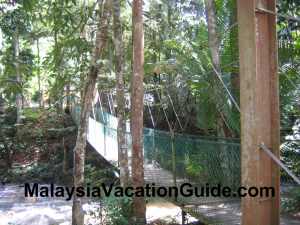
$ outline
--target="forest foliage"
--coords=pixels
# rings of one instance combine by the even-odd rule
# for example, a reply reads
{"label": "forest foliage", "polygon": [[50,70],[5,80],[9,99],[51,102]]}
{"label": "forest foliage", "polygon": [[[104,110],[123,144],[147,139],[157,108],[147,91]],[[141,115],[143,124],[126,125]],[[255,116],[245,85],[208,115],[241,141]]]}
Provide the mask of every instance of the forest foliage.
{"label": "forest foliage", "polygon": [[[14,104],[16,93],[21,93],[25,102],[41,100],[52,105],[61,104],[68,95],[78,95],[83,84],[85,73],[87,71],[95,34],[97,16],[101,11],[93,1],[72,1],[68,0],[58,1],[30,1],[20,0],[10,4],[1,3],[1,78],[0,82],[1,94],[10,104]],[[208,34],[203,1],[153,0],[145,2],[144,7],[145,39],[145,88],[153,95],[153,88],[158,88],[161,100],[156,102],[153,107],[157,128],[166,129],[165,119],[161,111],[161,107],[165,107],[170,121],[177,121],[168,96],[169,94],[173,100],[175,112],[179,115],[183,128],[174,122],[174,129],[179,132],[196,133],[206,135],[216,135],[216,118],[221,111],[228,129],[228,137],[239,137],[239,116],[223,87],[219,87],[219,91],[214,91],[211,82],[213,71],[208,42]],[[299,64],[298,60],[300,44],[298,28],[298,22],[279,18],[278,23],[280,88],[282,124],[283,129],[290,129],[299,113],[297,90],[299,79],[298,71]],[[233,0],[216,1],[217,25],[222,73],[223,80],[238,102],[239,94],[237,77],[239,72],[238,57],[236,15],[236,8]],[[131,2],[122,1],[121,17],[124,37],[126,91],[130,90],[131,67],[132,63]],[[105,55],[99,62],[103,65],[98,82],[98,90],[114,90],[115,82],[113,36],[111,31]],[[13,40],[16,31],[18,31],[20,46],[20,57],[21,83],[17,82],[15,75]],[[279,1],[278,6],[279,12],[297,16],[300,7],[293,1]],[[220,110],[216,108],[215,100],[226,95],[226,100]],[[145,120],[146,126],[152,126],[149,116],[145,111],[146,116]],[[71,93],[66,93],[66,86],[71,86]]]}
{"label": "forest foliage", "polygon": [[[208,39],[209,39],[204,0],[147,0],[143,6],[144,28],[144,55],[145,59],[144,70],[144,85],[145,89],[144,106],[144,126],[169,131],[171,126],[173,132],[207,136],[219,136],[217,119],[222,118],[224,132],[222,136],[228,138],[240,138],[240,115],[225,88],[227,88],[235,101],[239,103],[239,82],[238,31],[236,17],[236,4],[234,0],[216,0],[217,33],[221,78],[224,85],[215,85],[214,69]],[[81,96],[93,53],[99,18],[103,9],[98,7],[97,1],[83,0],[15,0],[0,3],[0,99],[10,106],[16,106],[18,96],[22,96],[22,107],[34,106],[54,108],[58,111],[63,111],[63,106],[69,101],[78,101]],[[283,159],[296,174],[300,174],[299,157],[299,130],[300,103],[299,99],[300,69],[300,43],[299,22],[279,16],[277,22],[279,77],[280,89],[281,131]],[[108,31],[108,40],[101,59],[97,59],[97,64],[101,65],[97,82],[97,90],[103,94],[103,105],[106,111],[113,113],[116,99],[116,55],[112,25]],[[121,20],[123,31],[124,72],[126,104],[125,117],[130,118],[130,103],[131,83],[133,67],[132,2],[123,0],[121,4]],[[297,17],[300,12],[300,4],[295,0],[279,0],[277,7],[278,13]],[[195,176],[203,168],[191,159],[187,158],[186,163],[191,176]],[[27,117],[24,111],[22,117]]]}

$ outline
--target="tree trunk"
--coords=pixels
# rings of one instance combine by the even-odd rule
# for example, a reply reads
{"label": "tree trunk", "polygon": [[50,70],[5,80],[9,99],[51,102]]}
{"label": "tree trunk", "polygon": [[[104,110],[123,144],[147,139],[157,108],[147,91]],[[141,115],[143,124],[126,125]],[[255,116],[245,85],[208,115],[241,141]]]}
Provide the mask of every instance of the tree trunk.
{"label": "tree trunk", "polygon": [[[233,67],[230,75],[231,91],[232,94],[237,103],[238,101],[239,103],[240,95],[240,84],[239,67]],[[230,47],[231,62],[234,62],[239,60],[239,56],[238,54],[239,50],[238,43],[238,30],[237,26],[233,28],[232,28],[230,32],[230,43],[231,49]],[[237,0],[231,0],[229,6],[232,10],[230,17],[230,22],[231,26],[236,23],[237,19]],[[236,107],[232,107],[232,113],[234,113],[238,115],[240,114]],[[235,132],[233,137],[239,137],[239,132]]]}
{"label": "tree trunk", "polygon": [[214,89],[215,101],[216,108],[218,112],[217,121],[217,135],[222,137],[225,135],[226,131],[226,124],[225,124],[223,119],[222,118],[222,113],[220,107],[220,94],[218,88],[219,84],[217,76],[218,76],[217,72],[218,73],[220,74],[221,70],[220,64],[219,43],[217,31],[217,20],[215,8],[215,4],[214,0],[205,0],[205,7],[206,17],[208,29],[208,37],[209,47],[211,55],[213,67],[215,71],[214,76],[211,83]]}
{"label": "tree trunk", "polygon": [[[144,62],[144,45],[143,22],[142,6],[143,2],[142,0],[134,0],[132,9],[133,15],[132,21],[133,27],[133,71],[131,91],[132,91],[131,98],[131,123],[132,145],[132,181],[134,187],[144,186],[144,179],[143,156],[143,99],[144,95],[143,80],[144,72],[143,68]],[[134,197],[133,202],[134,224],[146,224],[146,219],[145,214],[146,208],[145,199],[142,197]]]}
{"label": "tree trunk", "polygon": [[219,43],[217,31],[217,19],[216,15],[215,6],[214,0],[205,0],[205,4],[206,16],[208,28],[208,36],[209,46],[211,54],[212,60],[213,65],[218,72],[220,72],[220,64],[219,47]]}
{"label": "tree trunk", "polygon": [[71,99],[70,84],[70,79],[66,85],[66,102],[65,113],[70,114],[71,110]]}
{"label": "tree trunk", "polygon": [[[84,186],[84,173],[85,157],[85,153],[87,134],[88,122],[91,109],[96,81],[98,75],[99,67],[97,61],[101,58],[105,46],[107,41],[107,37],[109,21],[111,13],[111,2],[112,1],[108,0],[103,1],[104,7],[102,14],[98,22],[98,27],[96,35],[96,40],[94,49],[88,74],[86,80],[83,92],[83,98],[81,104],[81,111],[76,144],[74,151],[74,187]],[[73,200],[72,215],[72,225],[83,225],[84,221],[84,213],[83,213],[81,200],[75,196]],[[99,3],[99,9],[101,6]]]}
{"label": "tree trunk", "polygon": [[68,171],[68,149],[65,143],[65,139],[63,136],[62,140],[62,144],[64,152],[63,153],[63,171],[64,175],[67,175]]}
{"label": "tree trunk", "polygon": [[122,186],[127,186],[129,182],[128,156],[128,149],[126,141],[126,128],[125,107],[125,103],[124,80],[123,76],[124,72],[124,53],[123,51],[124,47],[122,35],[122,29],[120,17],[120,0],[114,0],[113,12],[114,26],[113,24],[114,34],[114,39],[116,59],[116,77],[117,83],[116,81],[117,91],[117,108],[118,126],[117,130],[118,136],[118,145],[120,173],[120,181]]}
{"label": "tree trunk", "polygon": [[[60,106],[59,101],[60,96],[61,98],[61,93],[55,93],[57,94],[53,96],[54,104],[57,113],[60,113],[59,104]],[[55,54],[57,54],[58,48],[58,32],[56,28],[54,31],[54,44]],[[55,65],[55,70],[57,78],[58,77],[60,77],[60,67],[61,63],[59,63],[59,66]]]}
{"label": "tree trunk", "polygon": [[[211,54],[213,67],[214,67],[214,76],[212,80],[213,89],[215,97],[215,105],[218,113],[216,118],[217,132],[217,137],[226,137],[231,135],[227,126],[226,122],[226,118],[222,110],[222,105],[226,100],[225,93],[221,91],[224,89],[218,77],[221,73],[219,43],[217,31],[217,20],[215,8],[215,4],[214,0],[205,0],[206,15],[207,19],[208,28],[209,46]],[[225,143],[223,144],[223,140],[219,146],[220,152],[219,156],[221,164],[221,168],[219,168],[223,174],[223,178],[219,181],[227,185],[231,185],[228,179],[231,175],[229,167],[230,159],[228,156],[228,152]]]}
{"label": "tree trunk", "polygon": [[16,101],[17,117],[16,122],[17,124],[21,124],[22,122],[22,103],[23,105],[22,96],[22,80],[20,72],[19,57],[19,50],[20,52],[19,45],[19,38],[18,29],[15,33],[13,41],[14,52],[15,56],[15,63],[16,81],[17,86]]}
{"label": "tree trunk", "polygon": [[38,63],[37,61],[38,66],[37,70],[38,86],[39,100],[38,98],[39,103],[39,107],[42,108],[43,106],[43,93],[41,87],[41,81],[40,64],[40,50],[39,45],[39,41],[38,37],[36,41],[37,51],[37,57]]}

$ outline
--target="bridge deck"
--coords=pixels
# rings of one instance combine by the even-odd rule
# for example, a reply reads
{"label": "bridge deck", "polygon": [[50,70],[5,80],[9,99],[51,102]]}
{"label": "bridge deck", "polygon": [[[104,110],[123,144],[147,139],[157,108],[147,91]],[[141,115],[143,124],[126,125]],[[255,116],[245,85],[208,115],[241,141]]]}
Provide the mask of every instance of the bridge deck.
{"label": "bridge deck", "polygon": [[[178,196],[177,201],[170,199],[169,200],[183,209],[183,210],[206,224],[225,225],[237,225],[241,224],[241,209],[240,200],[236,199],[211,197],[188,197]],[[154,183],[158,186],[173,186],[173,175],[171,172],[157,166],[150,164],[145,164],[145,182],[150,183]],[[289,218],[285,216],[281,216],[281,225],[296,225],[300,224],[299,220]],[[182,179],[177,179],[177,186],[185,182],[189,182],[188,180]]]}

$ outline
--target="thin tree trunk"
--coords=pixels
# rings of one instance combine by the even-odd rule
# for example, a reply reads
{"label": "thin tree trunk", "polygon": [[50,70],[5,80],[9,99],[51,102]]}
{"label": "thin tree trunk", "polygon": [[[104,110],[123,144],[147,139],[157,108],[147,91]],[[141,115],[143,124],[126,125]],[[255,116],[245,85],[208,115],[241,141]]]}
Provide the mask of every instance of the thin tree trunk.
{"label": "thin tree trunk", "polygon": [[[238,101],[239,103],[240,95],[240,83],[239,68],[237,67],[233,67],[230,76],[230,78],[232,90],[231,92],[237,103]],[[239,50],[238,43],[238,29],[239,28],[235,27],[231,29],[230,34],[230,48],[231,62],[234,62],[239,60],[239,56],[238,54]],[[231,27],[237,20],[237,5],[236,0],[231,0],[229,6],[232,10],[230,17],[230,21]],[[235,107],[232,108],[233,113],[239,114],[239,113]],[[239,134],[234,135],[238,137]]]}
{"label": "thin tree trunk", "polygon": [[222,117],[222,113],[220,107],[220,102],[219,98],[220,96],[218,88],[219,88],[219,84],[217,76],[218,76],[217,72],[219,75],[221,71],[220,60],[219,47],[219,43],[217,31],[217,20],[214,0],[205,0],[205,5],[206,17],[208,29],[208,38],[210,53],[211,53],[212,63],[215,71],[214,76],[212,79],[212,83],[216,100],[215,101],[216,108],[218,112],[217,121],[217,135],[220,136],[224,136],[226,132],[226,125],[223,120]]}
{"label": "thin tree trunk", "polygon": [[[59,113],[63,112],[62,111],[61,105],[62,107],[61,100],[61,96],[63,96],[63,90],[62,93],[57,93],[53,96],[54,102],[56,108],[56,112]],[[62,61],[62,56],[60,55],[58,56],[60,57],[58,65],[56,63],[55,68],[56,76],[60,78],[62,73],[61,69]],[[54,46],[56,55],[59,49],[58,44],[58,33],[57,29],[55,29],[54,34]],[[61,52],[60,53],[61,55]]]}
{"label": "thin tree trunk", "polygon": [[38,37],[36,41],[37,51],[37,57],[38,63],[37,61],[38,65],[37,72],[38,81],[38,85],[39,101],[39,107],[42,108],[43,106],[43,93],[41,87],[41,80],[40,65],[40,52],[39,43],[39,39]]}
{"label": "thin tree trunk", "polygon": [[71,99],[70,84],[70,79],[66,85],[66,105],[65,112],[68,114],[70,114],[71,110]]}
{"label": "thin tree trunk", "polygon": [[[143,0],[133,0],[133,6],[132,10],[133,14],[132,22],[133,26],[133,71],[131,91],[132,91],[131,98],[131,123],[132,145],[132,181],[134,187],[144,186],[144,179],[143,156],[143,99],[144,95],[143,80],[144,72],[143,68],[144,62],[144,45],[143,22],[143,15],[142,10]],[[142,197],[134,197],[133,202],[134,224],[146,224],[146,219],[145,214],[146,208],[145,199]]]}
{"label": "thin tree trunk", "polygon": [[19,57],[19,50],[20,52],[19,45],[19,38],[18,29],[15,33],[13,41],[14,50],[15,58],[15,63],[16,81],[17,85],[16,102],[17,116],[16,123],[18,124],[22,123],[22,103],[23,105],[22,96],[22,80],[20,72]]}
{"label": "thin tree trunk", "polygon": [[[56,71],[56,75],[57,77],[62,78],[64,71],[64,52],[65,50],[59,46],[58,37],[59,39],[59,31],[57,30],[55,30],[54,35],[54,46],[56,54],[59,52],[58,57],[60,58],[55,66]],[[56,109],[57,113],[62,113],[63,111],[63,97],[65,93],[63,88],[59,93],[55,93],[54,98],[56,106]]]}
{"label": "thin tree trunk", "polygon": [[[205,4],[207,21],[208,26],[209,46],[211,54],[213,67],[214,67],[214,76],[212,82],[214,90],[215,98],[215,104],[218,112],[217,121],[217,135],[220,137],[224,137],[231,136],[231,133],[226,123],[226,119],[224,114],[222,110],[222,104],[227,101],[225,95],[221,91],[224,87],[222,86],[218,77],[221,73],[220,59],[219,44],[217,29],[217,19],[215,5],[215,0],[205,0]],[[230,160],[226,146],[221,141],[220,148],[220,156],[219,154],[221,164],[221,168],[223,175],[221,182],[225,184],[232,185],[231,181],[227,178],[231,176],[229,165]]]}
{"label": "thin tree trunk", "polygon": [[[87,136],[88,122],[92,104],[94,92],[95,87],[99,69],[97,62],[101,57],[105,46],[107,41],[107,37],[109,21],[111,13],[111,2],[112,1],[108,0],[103,1],[104,7],[102,14],[98,22],[98,27],[96,35],[96,40],[94,49],[88,74],[86,80],[83,92],[83,97],[81,105],[81,111],[76,144],[74,151],[74,187],[84,186],[84,173],[86,142]],[[83,225],[84,221],[84,213],[83,213],[81,200],[75,196],[73,200],[72,215],[72,225]],[[98,7],[101,8],[101,5]]]}
{"label": "thin tree trunk", "polygon": [[62,144],[64,152],[63,153],[63,172],[66,176],[68,172],[68,165],[69,167],[68,162],[68,149],[65,143],[65,139],[63,136],[62,140]]}
{"label": "thin tree trunk", "polygon": [[124,45],[122,35],[122,29],[120,17],[120,0],[114,0],[113,12],[114,26],[114,39],[116,59],[116,66],[117,94],[117,108],[118,126],[117,130],[118,136],[118,149],[119,155],[120,177],[120,181],[122,186],[127,186],[129,182],[128,156],[128,149],[126,141],[126,129],[125,106],[125,96],[124,86],[125,86],[123,77],[124,73]]}
{"label": "thin tree trunk", "polygon": [[[56,28],[54,31],[54,47],[56,56],[57,58],[57,52],[58,46],[57,48],[58,39],[57,41],[58,37],[57,30]],[[55,106],[57,113],[59,113],[58,100],[59,96],[61,95],[59,94],[55,96],[53,96],[54,107]],[[60,77],[59,70],[59,68],[57,69],[58,66],[56,64],[54,68],[55,70],[56,76],[59,77]]]}
{"label": "thin tree trunk", "polygon": [[217,20],[215,8],[215,4],[214,0],[205,0],[206,19],[207,19],[208,30],[209,46],[211,54],[212,60],[212,62],[217,71],[220,72],[220,64],[219,47],[219,43],[217,31]]}

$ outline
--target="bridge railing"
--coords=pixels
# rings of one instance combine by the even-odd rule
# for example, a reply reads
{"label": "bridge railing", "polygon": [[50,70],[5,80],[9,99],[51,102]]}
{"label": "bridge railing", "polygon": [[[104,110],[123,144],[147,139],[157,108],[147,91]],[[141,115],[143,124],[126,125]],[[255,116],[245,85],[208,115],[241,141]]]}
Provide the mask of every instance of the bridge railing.
{"label": "bridge railing", "polygon": [[[144,160],[146,165],[151,165],[169,172],[172,177],[170,185],[178,185],[183,182],[187,181],[197,186],[221,184],[223,186],[229,186],[234,190],[241,185],[241,157],[239,140],[209,137],[201,137],[193,135],[180,134],[176,133],[173,136],[170,132],[154,129],[144,128],[144,136],[143,140],[144,146]],[[95,108],[90,119],[90,130],[88,136],[88,140],[101,155],[108,160],[116,163],[118,159],[117,130],[117,118],[106,112],[101,112],[100,108]],[[288,168],[299,177],[298,165],[299,161],[299,153],[289,148],[282,148],[281,160],[283,160]],[[290,193],[290,187],[296,185],[295,181],[281,168],[281,179],[282,191]],[[80,109],[79,105],[74,104],[72,108],[72,116],[74,121],[78,123],[80,114]],[[129,160],[131,157],[131,136],[129,130],[129,124],[127,124],[126,138],[129,151]]]}
{"label": "bridge railing", "polygon": [[151,162],[153,162],[175,174],[177,179],[174,181],[179,183],[183,180],[188,180],[198,185],[211,184],[209,185],[219,184],[229,186],[233,188],[240,185],[240,144],[227,140],[215,140],[200,137],[196,138],[188,135],[176,135],[172,136],[169,132],[149,129],[145,129],[144,136],[144,149],[145,159]]}
{"label": "bridge railing", "polygon": [[[188,180],[198,185],[212,184],[220,184],[232,187],[236,187],[240,185],[240,145],[237,140],[231,139],[223,139],[208,137],[201,137],[193,135],[174,134],[156,129],[144,128],[144,137],[143,141],[144,147],[144,156],[145,164],[151,164],[169,171],[174,175],[173,185],[178,184],[184,180]],[[95,147],[98,152],[111,161],[117,161],[117,118],[105,112],[101,112],[100,108],[94,108],[92,116],[89,123],[90,127],[88,137],[89,141]],[[72,107],[72,115],[74,120],[78,122],[80,114],[80,108],[77,104]],[[131,138],[128,123],[128,128],[126,133],[127,141],[129,148],[129,157],[130,155]]]}

